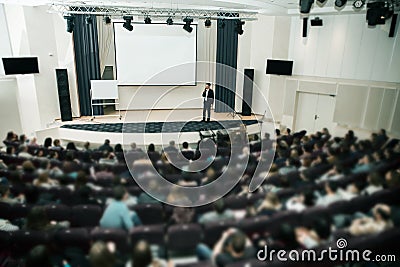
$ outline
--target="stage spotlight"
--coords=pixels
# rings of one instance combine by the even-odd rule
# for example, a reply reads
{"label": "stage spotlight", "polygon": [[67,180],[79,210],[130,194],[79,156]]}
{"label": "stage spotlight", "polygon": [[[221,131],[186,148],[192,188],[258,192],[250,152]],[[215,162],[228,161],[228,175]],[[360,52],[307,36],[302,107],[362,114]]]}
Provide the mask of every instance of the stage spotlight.
{"label": "stage spotlight", "polygon": [[66,18],[67,26],[67,32],[72,33],[74,29],[75,24],[74,23],[74,17],[72,16],[64,16],[65,20]]}
{"label": "stage spotlight", "polygon": [[335,0],[335,6],[339,8],[343,7],[347,2],[347,0]]}
{"label": "stage spotlight", "polygon": [[353,7],[357,9],[361,9],[364,5],[365,4],[365,0],[357,0],[353,2]]}
{"label": "stage spotlight", "polygon": [[151,18],[147,16],[144,20],[145,24],[151,24]]}
{"label": "stage spotlight", "polygon": [[92,24],[93,20],[91,16],[86,16],[85,20],[86,22],[86,24]]}
{"label": "stage spotlight", "polygon": [[244,33],[243,26],[245,23],[245,21],[237,20],[236,23],[235,31],[240,35],[242,35]]}
{"label": "stage spotlight", "polygon": [[314,2],[314,0],[300,0],[300,13],[304,14],[308,14],[309,13]]}
{"label": "stage spotlight", "polygon": [[211,24],[211,20],[208,18],[207,18],[204,23],[204,24],[206,28],[210,28],[212,23]]}
{"label": "stage spotlight", "polygon": [[191,26],[191,22],[192,24],[193,20],[194,19],[190,18],[187,17],[183,19],[183,22],[185,22],[185,26],[184,24],[183,29],[190,33],[192,32],[193,28]]}
{"label": "stage spotlight", "polygon": [[166,21],[167,25],[173,25],[173,20],[170,16]]}
{"label": "stage spotlight", "polygon": [[323,26],[323,20],[318,17],[315,17],[315,18],[311,20],[311,26]]}
{"label": "stage spotlight", "polygon": [[133,30],[133,26],[131,25],[132,19],[133,21],[133,16],[123,16],[123,19],[126,21],[123,23],[123,27],[129,31],[132,31]]}
{"label": "stage spotlight", "polygon": [[371,26],[381,25],[385,24],[386,19],[390,18],[393,14],[394,13],[393,6],[392,4],[387,1],[381,1],[377,2],[367,3],[367,9],[366,20],[368,21],[368,25]]}
{"label": "stage spotlight", "polygon": [[110,24],[111,22],[111,18],[109,16],[105,16],[104,19],[105,24]]}

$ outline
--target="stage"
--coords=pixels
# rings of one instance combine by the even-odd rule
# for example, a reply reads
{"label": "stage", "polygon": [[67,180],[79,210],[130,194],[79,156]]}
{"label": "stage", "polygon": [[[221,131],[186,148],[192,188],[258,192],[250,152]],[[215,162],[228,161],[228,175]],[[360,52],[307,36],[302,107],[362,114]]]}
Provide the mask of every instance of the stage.
{"label": "stage", "polygon": [[60,139],[64,145],[68,142],[73,141],[79,146],[88,141],[95,147],[103,143],[105,139],[109,139],[113,145],[119,143],[125,145],[135,142],[139,147],[153,143],[157,146],[168,144],[171,139],[180,144],[185,141],[195,145],[200,138],[200,132],[206,130],[216,134],[217,132],[226,130],[231,131],[239,129],[241,124],[245,125],[248,134],[255,134],[260,132],[260,127],[267,127],[273,129],[273,123],[264,121],[262,115],[242,116],[238,114],[218,113],[212,113],[212,117],[210,122],[201,122],[201,109],[183,109],[179,110],[157,110],[125,111],[121,112],[122,117],[120,121],[117,112],[113,111],[106,113],[106,116],[86,117],[74,118],[73,121],[63,122],[60,120],[55,120],[48,128],[36,132],[39,144],[48,136]]}

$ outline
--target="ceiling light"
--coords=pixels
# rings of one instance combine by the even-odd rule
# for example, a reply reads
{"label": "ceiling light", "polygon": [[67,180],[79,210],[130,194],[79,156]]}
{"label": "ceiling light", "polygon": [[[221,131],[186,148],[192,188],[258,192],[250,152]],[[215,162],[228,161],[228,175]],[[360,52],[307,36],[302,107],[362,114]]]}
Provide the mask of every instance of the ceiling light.
{"label": "ceiling light", "polygon": [[105,16],[104,19],[105,24],[110,24],[111,22],[111,18],[109,16]]}
{"label": "ceiling light", "polygon": [[323,20],[318,17],[317,17],[311,20],[311,26],[323,26]]}
{"label": "ceiling light", "polygon": [[183,29],[190,33],[192,32],[193,28],[192,26],[191,28],[191,22],[192,24],[193,20],[194,19],[190,18],[187,17],[183,19],[183,22],[185,22],[185,26],[184,24]]}
{"label": "ceiling light", "polygon": [[365,4],[365,0],[357,0],[353,2],[353,7],[357,9],[361,9],[364,5]]}
{"label": "ceiling light", "polygon": [[74,17],[72,16],[64,16],[65,20],[66,18],[67,26],[67,32],[72,33],[74,29],[75,24],[74,23]]}
{"label": "ceiling light", "polygon": [[147,18],[146,16],[144,20],[145,24],[151,24],[151,18],[147,16]]}
{"label": "ceiling light", "polygon": [[123,25],[123,27],[129,31],[132,31],[133,29],[133,25],[132,27],[131,23],[133,19],[133,16],[123,16],[123,18],[125,21]]}
{"label": "ceiling light", "polygon": [[89,15],[90,16],[86,16],[85,20],[86,24],[92,24],[93,20],[93,18]]}
{"label": "ceiling light", "polygon": [[166,21],[167,25],[173,25],[173,20],[170,16]]}
{"label": "ceiling light", "polygon": [[206,28],[210,28],[212,23],[211,24],[211,20],[208,18],[207,18],[204,23],[204,24]]}
{"label": "ceiling light", "polygon": [[336,0],[335,2],[335,6],[339,8],[343,7],[347,2],[347,0]]}
{"label": "ceiling light", "polygon": [[314,2],[314,0],[300,0],[300,13],[304,14],[308,14],[309,13]]}
{"label": "ceiling light", "polygon": [[235,29],[238,34],[241,35],[244,33],[243,26],[245,23],[245,21],[237,20],[236,23],[236,27]]}

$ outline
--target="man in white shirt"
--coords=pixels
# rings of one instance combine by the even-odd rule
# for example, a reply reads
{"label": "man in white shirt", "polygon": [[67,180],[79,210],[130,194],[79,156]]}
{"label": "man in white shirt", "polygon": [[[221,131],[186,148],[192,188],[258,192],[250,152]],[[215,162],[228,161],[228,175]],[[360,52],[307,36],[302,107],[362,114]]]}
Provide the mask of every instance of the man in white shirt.
{"label": "man in white shirt", "polygon": [[206,121],[206,112],[207,114],[207,121],[210,121],[211,109],[212,106],[214,101],[214,93],[212,89],[211,88],[210,89],[211,85],[210,83],[206,83],[206,86],[202,94],[203,100],[203,117],[202,121]]}

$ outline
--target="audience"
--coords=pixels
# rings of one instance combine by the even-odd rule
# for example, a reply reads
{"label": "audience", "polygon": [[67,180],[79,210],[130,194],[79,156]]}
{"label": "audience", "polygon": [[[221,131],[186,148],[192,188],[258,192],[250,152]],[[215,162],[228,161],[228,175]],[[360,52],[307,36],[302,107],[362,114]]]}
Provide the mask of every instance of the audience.
{"label": "audience", "polygon": [[[399,226],[399,201],[386,194],[400,190],[400,142],[390,141],[383,129],[366,140],[361,140],[350,130],[344,138],[333,137],[326,127],[319,132],[307,135],[305,131],[293,133],[288,128],[281,134],[278,128],[273,141],[267,133],[263,140],[253,137],[250,148],[237,147],[231,159],[222,149],[230,146],[228,141],[221,142],[216,156],[205,153],[198,154],[199,161],[211,164],[200,174],[188,172],[200,163],[192,160],[183,173],[171,165],[165,153],[162,158],[151,143],[147,150],[148,158],[133,142],[128,152],[138,157],[130,160],[133,173],[125,165],[122,146],[118,144],[113,148],[108,139],[97,149],[91,149],[88,141],[81,151],[72,141],[63,149],[58,139],[47,138],[41,147],[34,138],[19,137],[13,132],[9,132],[3,142],[6,147],[0,155],[0,205],[14,212],[0,211],[0,231],[13,233],[21,231],[55,232],[62,228],[70,227],[69,222],[55,221],[47,213],[47,205],[66,205],[73,209],[79,205],[95,205],[101,208],[98,225],[105,231],[111,228],[127,231],[152,231],[152,226],[136,227],[147,221],[152,206],[160,202],[140,189],[133,179],[132,174],[145,180],[155,174],[146,168],[153,165],[167,179],[172,178],[182,186],[204,185],[214,182],[224,170],[234,173],[234,169],[225,170],[228,160],[249,157],[249,164],[237,186],[225,197],[206,207],[191,208],[163,206],[162,220],[155,228],[162,227],[165,231],[174,224],[185,228],[188,224],[197,223],[206,226],[221,222],[227,225],[219,241],[208,246],[197,244],[197,255],[199,260],[207,260],[219,267],[255,257],[255,248],[261,248],[265,245],[277,249],[295,249],[323,247],[335,241],[334,237],[343,230],[352,238],[385,232]],[[169,255],[152,253],[151,243],[137,241],[130,256],[110,243],[94,242],[87,256],[91,266],[148,266],[167,266],[162,258]],[[253,176],[255,165],[266,156],[260,154],[261,150],[273,153],[272,148],[277,149],[271,169],[263,172],[267,178],[257,192],[248,193],[248,185]],[[166,192],[161,186],[150,179],[149,184],[152,192],[159,192],[159,200],[165,199],[183,206],[194,204],[201,196],[185,196],[179,188]],[[35,247],[20,259],[22,266],[60,266],[44,260],[43,256],[55,253],[52,245]],[[255,218],[272,220],[279,218],[278,225],[267,225],[265,231],[259,230],[255,233],[233,229],[225,230],[232,224],[240,226]],[[174,141],[163,151],[172,155],[178,151]],[[331,214],[337,204],[353,212]],[[243,200],[243,207],[238,209],[239,204],[228,201],[232,195]],[[183,142],[181,152],[190,152],[188,142]],[[65,267],[74,265],[63,255]],[[360,203],[364,198],[366,202],[359,206],[353,206],[353,199]],[[293,222],[289,217],[295,214],[300,220]],[[327,211],[321,215],[308,215],[320,211]],[[94,228],[85,227],[89,234]],[[57,253],[66,254],[61,248]]]}

